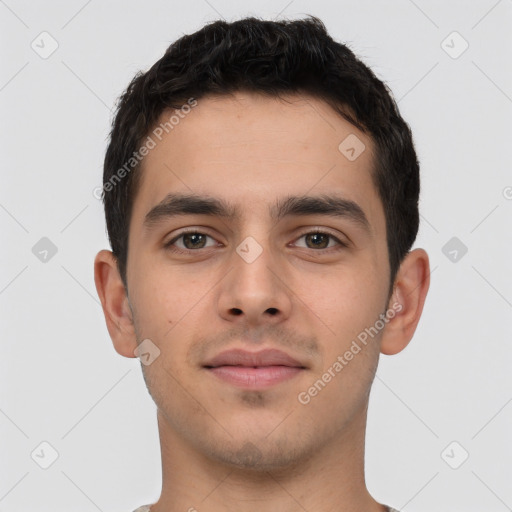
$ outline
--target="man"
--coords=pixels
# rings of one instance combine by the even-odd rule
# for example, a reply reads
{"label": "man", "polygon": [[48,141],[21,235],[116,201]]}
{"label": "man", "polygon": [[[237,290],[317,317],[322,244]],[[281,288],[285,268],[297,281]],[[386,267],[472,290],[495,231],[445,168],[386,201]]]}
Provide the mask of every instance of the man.
{"label": "man", "polygon": [[384,84],[345,46],[333,41],[318,18],[311,17],[304,20],[273,22],[249,18],[230,23],[218,21],[176,41],[149,71],[137,74],[119,101],[105,158],[103,196],[112,251],[102,250],[95,259],[95,282],[114,347],[121,356],[140,357],[146,385],[156,404],[162,456],[162,490],[158,501],[137,511],[172,512],[182,511],[379,512],[393,510],[371,498],[364,479],[364,448],[368,401],[380,354],[396,354],[408,346],[419,320],[429,285],[429,259],[424,249],[411,250],[418,228],[419,168],[410,131]]}

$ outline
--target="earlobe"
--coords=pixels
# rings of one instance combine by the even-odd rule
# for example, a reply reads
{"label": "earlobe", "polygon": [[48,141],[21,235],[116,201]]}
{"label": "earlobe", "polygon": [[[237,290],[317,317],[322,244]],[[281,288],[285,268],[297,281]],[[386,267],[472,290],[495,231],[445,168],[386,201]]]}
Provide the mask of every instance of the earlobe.
{"label": "earlobe", "polygon": [[136,336],[133,321],[133,315],[123,282],[119,273],[116,260],[112,252],[106,250],[102,250],[97,254],[94,264],[94,275],[97,292],[100,299],[104,314],[108,331],[113,343],[115,350],[120,354],[126,357],[133,358],[137,356],[133,353],[137,347]]}
{"label": "earlobe", "polygon": [[395,281],[393,292],[388,305],[388,309],[395,309],[395,314],[386,326],[381,341],[381,353],[388,355],[392,355],[400,352],[406,347],[412,338],[422,313],[425,300],[429,288],[430,280],[429,257],[424,249],[415,249],[406,255],[398,271]]}

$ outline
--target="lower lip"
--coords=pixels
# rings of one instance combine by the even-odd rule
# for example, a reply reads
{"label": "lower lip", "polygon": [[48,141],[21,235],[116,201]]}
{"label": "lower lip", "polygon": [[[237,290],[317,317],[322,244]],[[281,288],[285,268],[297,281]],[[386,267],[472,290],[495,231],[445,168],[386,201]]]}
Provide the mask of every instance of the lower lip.
{"label": "lower lip", "polygon": [[232,366],[221,366],[213,368],[208,368],[208,370],[221,379],[235,385],[246,388],[261,388],[271,386],[283,382],[292,378],[302,371],[304,368],[275,365],[277,366],[256,367]]}

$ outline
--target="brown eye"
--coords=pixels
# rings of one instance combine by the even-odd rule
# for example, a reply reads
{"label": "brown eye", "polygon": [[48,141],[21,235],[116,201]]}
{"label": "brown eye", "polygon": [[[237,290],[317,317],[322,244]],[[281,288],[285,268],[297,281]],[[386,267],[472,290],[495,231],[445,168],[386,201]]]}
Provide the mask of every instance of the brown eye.
{"label": "brown eye", "polygon": [[310,248],[318,248],[323,249],[328,247],[331,236],[325,233],[311,233],[305,235],[306,245]]}
{"label": "brown eye", "polygon": [[[299,247],[310,249],[323,250],[327,249],[331,250],[346,248],[347,244],[340,240],[334,235],[327,232],[317,230],[304,233],[298,238],[294,244]],[[298,244],[297,242],[304,240]]]}
{"label": "brown eye", "polygon": [[171,251],[182,252],[197,250],[212,247],[216,245],[215,240],[210,236],[204,233],[192,231],[190,232],[184,232],[177,236],[169,242],[165,244],[166,249]]}
{"label": "brown eye", "polygon": [[182,235],[183,245],[188,249],[193,249],[202,248],[205,246],[207,235],[199,233],[190,233]]}

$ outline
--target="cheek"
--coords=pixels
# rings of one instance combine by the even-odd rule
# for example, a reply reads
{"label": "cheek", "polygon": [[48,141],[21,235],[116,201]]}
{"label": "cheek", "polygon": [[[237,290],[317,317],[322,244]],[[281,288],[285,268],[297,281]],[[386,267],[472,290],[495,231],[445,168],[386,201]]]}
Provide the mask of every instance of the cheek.
{"label": "cheek", "polygon": [[153,263],[146,266],[148,270],[140,275],[139,280],[131,285],[134,306],[137,332],[141,340],[148,337],[160,350],[159,358],[144,369],[150,381],[163,388],[173,388],[177,385],[175,378],[180,382],[187,382],[187,388],[193,389],[194,383],[190,381],[185,362],[187,357],[187,350],[192,340],[197,339],[204,325],[205,309],[212,310],[205,292],[213,286],[204,282],[192,273],[165,265],[159,267]]}
{"label": "cheek", "polygon": [[169,265],[159,265],[152,261],[148,261],[140,264],[140,268],[144,268],[145,272],[139,272],[135,281],[130,284],[130,291],[133,298],[133,305],[136,310],[138,323],[155,337],[166,337],[170,335],[169,330],[179,324],[184,323],[192,316],[207,288],[207,283],[202,282],[194,273]]}
{"label": "cheek", "polygon": [[297,279],[293,288],[299,299],[296,306],[303,309],[313,322],[317,323],[326,339],[332,339],[334,343],[326,345],[339,348],[348,342],[362,330],[374,324],[382,310],[384,302],[387,283],[378,274],[370,264],[361,261],[357,264],[342,266],[328,270],[320,275],[310,276],[306,283],[303,277]]}

